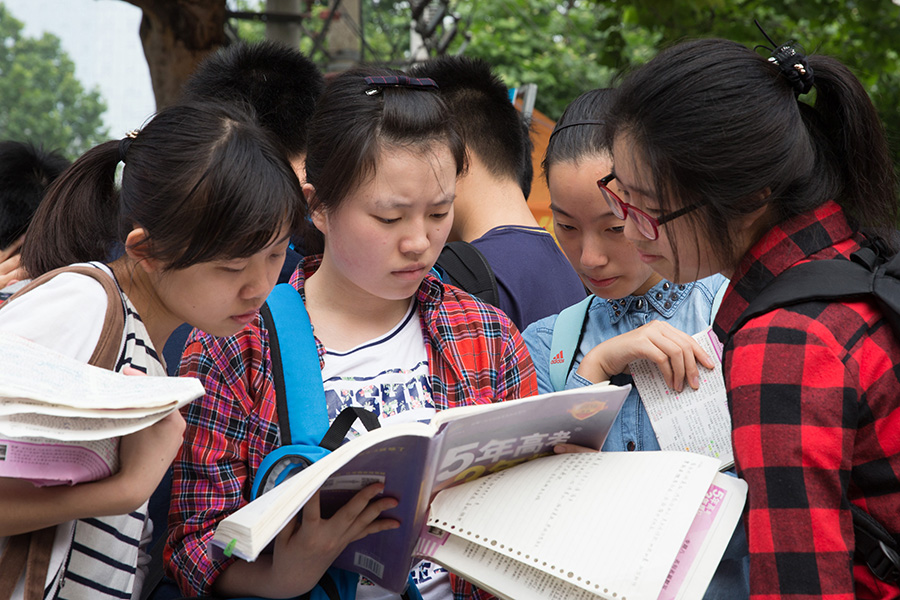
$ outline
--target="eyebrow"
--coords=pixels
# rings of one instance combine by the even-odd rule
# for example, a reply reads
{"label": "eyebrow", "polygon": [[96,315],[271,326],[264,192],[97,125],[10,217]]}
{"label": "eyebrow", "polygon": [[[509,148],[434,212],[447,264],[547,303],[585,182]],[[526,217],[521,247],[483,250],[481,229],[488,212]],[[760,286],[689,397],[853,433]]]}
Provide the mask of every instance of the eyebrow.
{"label": "eyebrow", "polygon": [[[552,212],[558,213],[566,217],[570,218],[574,218],[572,215],[561,209],[555,204],[551,201],[549,207]],[[609,209],[608,211],[600,215],[599,214],[599,218],[603,218],[614,214]]]}
{"label": "eyebrow", "polygon": [[[378,209],[384,210],[400,208],[406,208],[412,205],[412,202],[396,200],[376,200],[375,204]],[[435,202],[429,204],[429,206],[441,206],[454,203],[455,195],[447,195]]]}

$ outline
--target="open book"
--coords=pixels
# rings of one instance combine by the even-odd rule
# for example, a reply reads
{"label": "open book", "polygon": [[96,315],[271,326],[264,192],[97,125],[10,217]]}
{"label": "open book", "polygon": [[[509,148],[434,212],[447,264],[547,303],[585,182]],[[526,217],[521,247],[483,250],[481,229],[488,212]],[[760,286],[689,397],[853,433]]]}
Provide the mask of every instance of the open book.
{"label": "open book", "polygon": [[[401,528],[373,534],[349,545],[333,565],[359,573],[388,590],[399,592],[405,587],[409,569],[419,558],[429,558],[507,598],[569,598],[573,589],[591,598],[610,597],[616,589],[627,598],[658,597],[666,583],[681,590],[684,581],[693,581],[693,589],[705,589],[739,517],[745,495],[738,480],[717,482],[718,461],[689,453],[594,453],[553,455],[552,446],[563,441],[599,450],[630,388],[601,384],[504,403],[458,408],[440,412],[430,424],[407,423],[388,426],[357,437],[220,522],[212,540],[213,550],[253,561],[318,489],[324,516],[343,505],[353,493],[372,482],[384,482],[386,495],[399,499],[399,505],[383,515],[400,521]],[[622,560],[611,562],[603,557],[619,555],[622,548],[639,549],[641,554],[629,557],[630,575],[623,577]],[[705,520],[697,516],[708,494],[715,494],[715,508]],[[504,568],[481,568],[490,552],[499,561],[510,561]],[[695,551],[677,572],[672,570],[682,548]],[[545,595],[549,579],[563,586],[559,596]],[[525,582],[526,573],[542,581]],[[532,590],[522,594],[520,585]]]}
{"label": "open book", "polygon": [[0,333],[0,436],[0,476],[27,479],[39,485],[69,484],[100,479],[110,475],[118,469],[118,438],[152,425],[173,411],[204,394],[203,387],[196,378],[179,378],[127,376],[83,363],[12,334]]}
{"label": "open book", "polygon": [[639,360],[630,364],[631,373],[655,432],[661,449],[690,451],[718,458],[723,470],[732,466],[734,462],[731,438],[731,420],[727,405],[727,397],[721,363],[722,345],[710,327],[693,337],[716,364],[711,371],[698,364],[700,372],[700,384],[697,391],[687,386],[679,393],[668,387],[655,364],[647,360]]}

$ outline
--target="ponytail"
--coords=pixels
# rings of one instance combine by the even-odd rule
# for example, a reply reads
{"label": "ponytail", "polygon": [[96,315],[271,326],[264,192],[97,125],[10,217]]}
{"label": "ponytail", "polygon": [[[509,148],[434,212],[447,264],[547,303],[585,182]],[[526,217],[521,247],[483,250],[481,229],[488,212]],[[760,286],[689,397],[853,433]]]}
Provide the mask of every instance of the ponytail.
{"label": "ponytail", "polygon": [[812,111],[802,110],[804,121],[818,144],[824,144],[824,154],[830,162],[840,188],[835,199],[863,225],[875,227],[892,226],[898,222],[897,181],[883,125],[876,110],[863,86],[848,68],[832,57],[824,56],[809,56],[809,63],[814,69],[816,95]]}
{"label": "ponytail", "polygon": [[87,151],[59,176],[49,188],[28,229],[22,252],[22,265],[32,278],[52,270],[73,263],[107,259],[117,240],[117,207],[118,195],[115,185],[115,171],[119,160],[118,141],[109,141]]}

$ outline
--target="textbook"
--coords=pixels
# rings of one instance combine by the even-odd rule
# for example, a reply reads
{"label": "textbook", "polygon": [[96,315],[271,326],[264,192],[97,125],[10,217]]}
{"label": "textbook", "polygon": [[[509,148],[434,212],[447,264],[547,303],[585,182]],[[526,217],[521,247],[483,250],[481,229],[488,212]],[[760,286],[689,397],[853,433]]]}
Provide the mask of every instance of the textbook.
{"label": "textbook", "polygon": [[668,387],[655,364],[647,360],[639,360],[630,364],[631,373],[660,444],[662,450],[680,450],[699,453],[720,459],[722,470],[732,467],[734,461],[731,439],[731,420],[727,405],[727,396],[721,362],[723,346],[711,328],[692,336],[716,364],[712,370],[700,366],[700,384],[697,391],[687,386],[679,393]]}
{"label": "textbook", "polygon": [[204,393],[202,385],[196,378],[179,378],[127,376],[84,363],[9,333],[0,333],[0,440],[0,476],[27,479],[38,485],[71,484],[105,478],[118,470],[118,438],[150,426]]}
{"label": "textbook", "polygon": [[575,590],[586,598],[691,598],[686,595],[661,596],[665,590],[705,590],[739,517],[746,494],[739,479],[717,479],[718,460],[684,452],[553,454],[552,446],[565,442],[599,450],[631,387],[600,384],[495,404],[455,408],[439,412],[431,422],[388,425],[355,438],[218,523],[210,552],[254,561],[318,489],[324,517],[343,505],[354,492],[371,483],[384,482],[384,495],[399,499],[399,505],[383,514],[402,523],[400,528],[374,534],[350,544],[333,565],[359,573],[389,591],[402,592],[410,569],[419,559],[433,560],[504,598],[572,598]]}

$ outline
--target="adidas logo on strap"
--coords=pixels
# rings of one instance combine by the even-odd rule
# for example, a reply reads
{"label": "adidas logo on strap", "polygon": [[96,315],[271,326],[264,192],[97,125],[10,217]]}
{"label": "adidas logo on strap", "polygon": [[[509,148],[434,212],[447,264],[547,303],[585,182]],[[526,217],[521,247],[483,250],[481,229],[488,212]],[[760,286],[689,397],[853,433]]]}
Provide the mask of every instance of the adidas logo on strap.
{"label": "adidas logo on strap", "polygon": [[561,350],[558,354],[551,359],[550,364],[562,364],[564,361],[563,355],[563,351]]}

